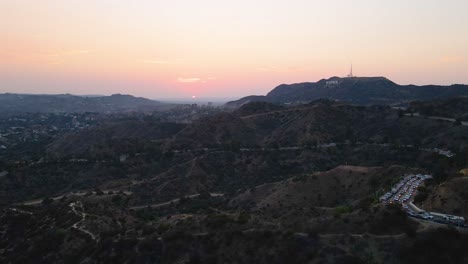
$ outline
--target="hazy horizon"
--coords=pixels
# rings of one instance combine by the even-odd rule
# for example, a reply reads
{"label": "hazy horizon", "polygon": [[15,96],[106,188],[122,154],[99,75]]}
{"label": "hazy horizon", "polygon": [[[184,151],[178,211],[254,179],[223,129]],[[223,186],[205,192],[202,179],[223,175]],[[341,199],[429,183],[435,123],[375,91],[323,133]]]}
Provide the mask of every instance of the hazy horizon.
{"label": "hazy horizon", "polygon": [[[293,83],[282,83],[268,89],[265,93],[261,94],[245,94],[237,96],[209,96],[211,95],[203,96],[188,95],[172,96],[167,96],[163,94],[160,96],[147,96],[134,94],[123,92],[108,93],[96,94],[88,94],[68,92],[62,93],[53,93],[29,92],[24,93],[20,92],[10,92],[8,91],[4,92],[0,91],[0,94],[5,93],[17,94],[34,95],[59,95],[68,94],[76,96],[89,97],[93,97],[110,96],[116,94],[129,95],[137,97],[141,97],[153,100],[172,103],[177,103],[200,102],[205,103],[210,102],[217,103],[226,102],[239,99],[243,97],[254,95],[265,95],[272,90],[278,86],[284,84],[295,84]],[[310,82],[317,82],[323,79],[328,79],[336,77],[343,78],[348,78],[346,77],[335,76],[331,76],[327,78],[322,78],[318,80],[304,80],[303,83]],[[405,84],[396,83],[399,85],[417,85],[415,86],[434,85],[429,83],[425,84],[415,84],[411,83]],[[382,77],[387,78],[384,76],[354,76],[360,78],[375,78]],[[468,85],[464,83],[455,83],[451,84],[441,84],[441,86],[460,85]]]}
{"label": "hazy horizon", "polygon": [[0,30],[5,33],[0,36],[0,93],[73,94],[129,94],[153,99],[176,98],[236,98],[253,94],[263,95],[281,83],[314,82],[324,78],[347,75],[352,62],[356,76],[384,76],[397,83],[422,85],[429,84],[447,85],[468,83],[468,17],[464,14],[468,7],[468,2],[460,0],[440,1],[373,1],[369,0],[349,1],[293,1],[275,0],[222,2],[213,0],[164,2],[145,0],[132,2],[121,0],[85,1],[57,1],[7,0],[0,3]]}

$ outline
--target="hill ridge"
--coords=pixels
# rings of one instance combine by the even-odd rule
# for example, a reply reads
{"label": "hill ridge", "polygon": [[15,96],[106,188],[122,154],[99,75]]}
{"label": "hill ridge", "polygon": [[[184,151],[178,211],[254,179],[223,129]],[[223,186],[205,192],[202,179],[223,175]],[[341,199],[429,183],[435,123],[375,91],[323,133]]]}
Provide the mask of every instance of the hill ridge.
{"label": "hill ridge", "polygon": [[69,94],[30,94],[4,93],[0,95],[0,113],[27,112],[64,112],[69,113],[92,112],[120,112],[153,109],[161,105],[160,102],[140,97],[136,97],[131,95],[117,94],[113,94],[109,96],[81,96]]}
{"label": "hill ridge", "polygon": [[231,108],[237,108],[249,102],[268,102],[278,104],[303,104],[314,100],[323,99],[327,99],[341,101],[346,101],[350,103],[365,105],[375,104],[386,105],[407,105],[409,102],[417,100],[431,100],[437,98],[445,98],[468,95],[468,85],[456,84],[442,86],[444,85],[400,85],[383,76],[377,76],[375,77],[355,77],[347,78],[333,77],[326,79],[322,79],[316,82],[307,82],[288,84],[282,84],[277,86],[265,95],[253,95],[244,97],[238,100],[226,103],[226,107]]}

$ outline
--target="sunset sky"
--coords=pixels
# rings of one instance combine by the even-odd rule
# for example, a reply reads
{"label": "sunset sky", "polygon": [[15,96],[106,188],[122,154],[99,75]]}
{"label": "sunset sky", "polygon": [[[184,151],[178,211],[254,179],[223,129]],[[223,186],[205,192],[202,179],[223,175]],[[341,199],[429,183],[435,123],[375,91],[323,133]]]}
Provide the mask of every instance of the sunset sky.
{"label": "sunset sky", "polygon": [[98,94],[124,93],[153,98],[198,97],[237,97],[252,94],[264,94],[279,84],[319,80],[323,78],[346,75],[352,62],[357,76],[385,76],[399,84],[439,84],[468,83],[468,0],[320,0],[164,0],[0,0],[0,92]]}

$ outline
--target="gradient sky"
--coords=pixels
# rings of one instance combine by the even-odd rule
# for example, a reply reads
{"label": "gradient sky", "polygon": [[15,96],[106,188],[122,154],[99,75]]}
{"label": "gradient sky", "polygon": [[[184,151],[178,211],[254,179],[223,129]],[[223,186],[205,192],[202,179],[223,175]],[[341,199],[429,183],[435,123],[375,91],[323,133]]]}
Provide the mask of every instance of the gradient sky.
{"label": "gradient sky", "polygon": [[153,98],[184,97],[194,96],[233,97],[254,94],[264,94],[279,84],[318,80],[322,78],[347,75],[351,61],[357,76],[385,76],[400,84],[439,84],[468,83],[468,0],[319,0],[184,0],[0,0],[0,92],[98,94],[125,93]]}

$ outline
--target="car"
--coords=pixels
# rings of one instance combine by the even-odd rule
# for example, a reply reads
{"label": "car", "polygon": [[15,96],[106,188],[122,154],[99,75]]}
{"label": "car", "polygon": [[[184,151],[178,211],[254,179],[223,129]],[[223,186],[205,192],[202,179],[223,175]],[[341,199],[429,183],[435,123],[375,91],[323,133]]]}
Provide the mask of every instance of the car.
{"label": "car", "polygon": [[422,212],[420,212],[421,217],[426,220],[434,219],[433,218],[433,216],[424,211]]}

